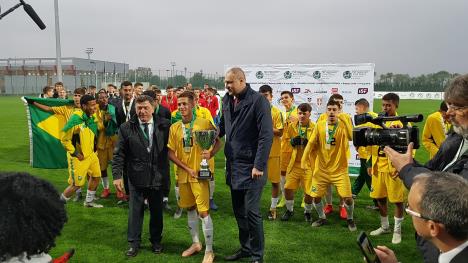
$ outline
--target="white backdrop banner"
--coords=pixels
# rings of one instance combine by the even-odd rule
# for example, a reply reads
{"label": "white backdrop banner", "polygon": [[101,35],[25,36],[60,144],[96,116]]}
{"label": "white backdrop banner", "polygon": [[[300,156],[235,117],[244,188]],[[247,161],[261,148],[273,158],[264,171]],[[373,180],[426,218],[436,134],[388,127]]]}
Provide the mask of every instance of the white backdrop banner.
{"label": "white backdrop banner", "polygon": [[[294,95],[296,106],[302,103],[309,103],[312,107],[311,119],[315,122],[321,114],[326,111],[326,104],[330,96],[336,92],[344,96],[344,112],[348,113],[353,117],[355,112],[354,103],[357,99],[365,98],[369,101],[371,110],[373,106],[374,84],[374,64],[368,63],[365,64],[269,64],[247,65],[235,65],[243,69],[246,75],[247,83],[249,83],[253,89],[257,91],[261,85],[267,84],[271,86],[273,90],[273,104],[283,110],[286,110],[280,103],[280,95],[282,91],[291,91]],[[358,174],[360,165],[359,158],[352,143],[350,143],[351,154],[350,167],[350,174]],[[225,71],[234,66],[234,65],[225,65]]]}
{"label": "white backdrop banner", "polygon": [[375,92],[374,95],[376,99],[380,99],[387,93],[391,92],[395,93],[399,95],[400,99],[408,99],[427,100],[443,100],[443,98],[444,92],[429,92],[411,91],[407,92],[393,91],[384,92],[386,91],[381,91],[379,92]]}

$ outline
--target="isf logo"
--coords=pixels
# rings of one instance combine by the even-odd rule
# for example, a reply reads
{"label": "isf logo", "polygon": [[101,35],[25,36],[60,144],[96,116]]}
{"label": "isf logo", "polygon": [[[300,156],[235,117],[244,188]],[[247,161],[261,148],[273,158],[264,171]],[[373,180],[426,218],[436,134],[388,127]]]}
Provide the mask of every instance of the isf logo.
{"label": "isf logo", "polygon": [[285,71],[284,74],[284,78],[286,79],[290,79],[292,77],[292,73],[289,71]]}
{"label": "isf logo", "polygon": [[299,88],[291,88],[291,93],[296,94],[300,93],[301,89]]}
{"label": "isf logo", "polygon": [[262,71],[257,71],[256,73],[256,77],[257,79],[261,79],[265,76],[264,75]]}
{"label": "isf logo", "polygon": [[367,94],[368,92],[368,88],[359,88],[358,90],[358,94]]}
{"label": "isf logo", "polygon": [[314,79],[320,79],[321,78],[321,74],[320,71],[314,71],[312,76],[313,76]]}
{"label": "isf logo", "polygon": [[346,79],[350,79],[352,75],[353,74],[349,71],[344,71],[343,73],[343,77]]}

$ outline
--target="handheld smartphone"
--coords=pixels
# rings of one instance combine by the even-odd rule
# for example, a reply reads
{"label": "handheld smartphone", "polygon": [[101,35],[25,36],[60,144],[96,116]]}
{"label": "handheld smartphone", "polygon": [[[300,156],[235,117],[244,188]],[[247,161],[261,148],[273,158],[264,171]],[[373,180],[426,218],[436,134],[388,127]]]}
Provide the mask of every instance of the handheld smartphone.
{"label": "handheld smartphone", "polygon": [[361,251],[364,256],[367,263],[380,263],[379,259],[376,254],[372,245],[365,232],[362,231],[359,235],[357,239],[357,243],[360,248]]}

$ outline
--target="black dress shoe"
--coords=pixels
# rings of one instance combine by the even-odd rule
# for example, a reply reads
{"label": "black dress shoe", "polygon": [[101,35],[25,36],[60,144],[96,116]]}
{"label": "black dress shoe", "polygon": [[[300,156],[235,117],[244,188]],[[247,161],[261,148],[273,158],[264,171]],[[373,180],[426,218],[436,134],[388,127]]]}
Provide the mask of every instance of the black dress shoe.
{"label": "black dress shoe", "polygon": [[162,253],[163,247],[160,243],[155,243],[153,244],[152,245],[152,249],[151,249],[153,253],[158,254]]}
{"label": "black dress shoe", "polygon": [[133,257],[137,256],[139,249],[138,247],[133,247],[131,246],[126,252],[126,256],[129,257]]}
{"label": "black dress shoe", "polygon": [[238,260],[242,258],[250,257],[251,256],[250,253],[248,253],[241,250],[243,249],[240,249],[233,254],[225,257],[225,260],[228,261],[234,261]]}

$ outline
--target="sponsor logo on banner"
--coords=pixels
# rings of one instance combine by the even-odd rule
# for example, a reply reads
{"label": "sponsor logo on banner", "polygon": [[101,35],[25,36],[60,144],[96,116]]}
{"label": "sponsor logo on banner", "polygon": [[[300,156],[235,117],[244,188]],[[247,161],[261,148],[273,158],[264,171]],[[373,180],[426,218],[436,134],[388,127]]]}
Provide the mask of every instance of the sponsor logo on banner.
{"label": "sponsor logo on banner", "polygon": [[414,93],[410,93],[410,97],[413,98],[415,97],[415,94]]}
{"label": "sponsor logo on banner", "polygon": [[290,79],[292,77],[292,73],[289,71],[285,71],[284,74],[284,78],[286,79]]}
{"label": "sponsor logo on banner", "polygon": [[325,90],[317,90],[313,92],[316,94],[325,94],[328,92]]}
{"label": "sponsor logo on banner", "polygon": [[426,96],[426,98],[430,99],[431,97],[432,99],[432,95],[429,93],[427,93]]}
{"label": "sponsor logo on banner", "polygon": [[314,79],[320,79],[321,78],[321,74],[320,71],[314,71],[312,76],[313,76]]}
{"label": "sponsor logo on banner", "polygon": [[439,99],[440,98],[440,94],[438,93],[437,92],[434,96],[434,98]]}
{"label": "sponsor logo on banner", "polygon": [[264,73],[261,71],[257,71],[256,74],[256,78],[258,79],[262,79],[264,77]]}
{"label": "sponsor logo on banner", "polygon": [[343,73],[343,77],[346,79],[350,79],[352,76],[352,75],[351,71],[344,71]]}
{"label": "sponsor logo on banner", "polygon": [[308,97],[307,100],[310,104],[312,102],[312,98],[310,97]]}
{"label": "sponsor logo on banner", "polygon": [[368,92],[368,88],[359,88],[358,90],[358,94],[367,94]]}
{"label": "sponsor logo on banner", "polygon": [[424,97],[423,93],[418,93],[417,97],[418,95],[418,98],[423,98]]}
{"label": "sponsor logo on banner", "polygon": [[332,94],[338,93],[339,89],[336,87],[331,89]]}
{"label": "sponsor logo on banner", "polygon": [[305,88],[304,94],[307,94],[312,93],[311,89],[309,88]]}
{"label": "sponsor logo on banner", "polygon": [[299,88],[291,88],[291,93],[296,94],[300,93],[301,91],[301,89]]}

